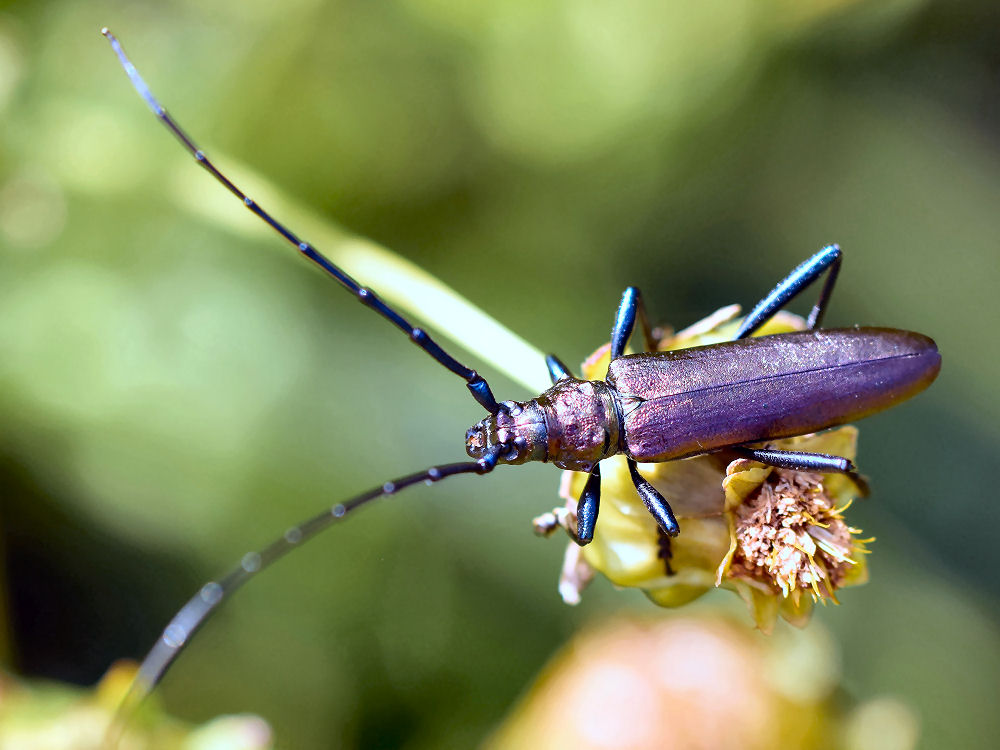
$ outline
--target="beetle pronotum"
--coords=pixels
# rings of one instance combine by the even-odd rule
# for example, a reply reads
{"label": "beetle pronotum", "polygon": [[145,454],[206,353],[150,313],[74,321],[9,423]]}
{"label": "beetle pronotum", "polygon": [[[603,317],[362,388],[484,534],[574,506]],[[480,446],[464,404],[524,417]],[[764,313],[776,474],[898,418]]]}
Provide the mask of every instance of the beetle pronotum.
{"label": "beetle pronotum", "polygon": [[[820,329],[843,257],[838,246],[828,245],[797,267],[752,309],[731,342],[672,352],[656,352],[656,334],[648,322],[639,290],[630,286],[623,295],[612,327],[610,364],[605,380],[577,380],[554,355],[546,359],[553,386],[529,402],[497,401],[484,378],[452,357],[426,333],[275,219],[218,170],[157,101],[110,31],[103,30],[132,82],[151,110],[208,172],[300,252],[368,306],[396,326],[441,365],[465,380],[472,397],[489,414],[466,432],[466,451],[475,460],[435,466],[391,481],[332,507],[293,527],[259,552],[249,552],[227,576],[204,585],[170,622],[140,667],[131,698],[139,699],[148,694],[214,609],[252,576],[360,506],[422,482],[434,482],[460,474],[487,474],[499,465],[541,461],[590,474],[578,506],[578,528],[570,533],[581,546],[591,541],[600,508],[600,461],[618,453],[625,454],[635,489],[665,535],[681,533],[668,501],[639,474],[635,462],[669,461],[728,448],[763,464],[802,471],[854,473],[852,462],[839,456],[752,447],[764,441],[814,432],[852,421],[895,405],[929,386],[940,368],[940,357],[933,340],[919,334],[886,328]],[[825,275],[825,281],[803,331],[753,338],[749,337],[797,295]],[[648,352],[625,355],[625,347],[638,320]]]}

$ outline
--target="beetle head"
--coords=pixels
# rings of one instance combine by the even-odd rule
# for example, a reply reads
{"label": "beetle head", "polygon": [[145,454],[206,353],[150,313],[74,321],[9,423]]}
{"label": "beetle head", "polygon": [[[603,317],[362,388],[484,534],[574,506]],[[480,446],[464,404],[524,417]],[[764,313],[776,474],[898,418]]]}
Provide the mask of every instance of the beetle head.
{"label": "beetle head", "polygon": [[487,416],[467,431],[466,440],[466,449],[469,456],[478,459],[497,447],[502,448],[497,462],[508,464],[522,464],[532,460],[545,461],[547,453],[547,437],[544,412],[535,400],[527,402],[504,401],[499,412]]}

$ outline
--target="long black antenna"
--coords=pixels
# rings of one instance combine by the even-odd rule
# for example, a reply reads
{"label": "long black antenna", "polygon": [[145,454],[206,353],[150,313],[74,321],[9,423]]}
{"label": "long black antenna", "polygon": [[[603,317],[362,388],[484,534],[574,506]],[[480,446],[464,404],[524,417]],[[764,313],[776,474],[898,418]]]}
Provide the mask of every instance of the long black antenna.
{"label": "long black antenna", "polygon": [[381,299],[374,291],[360,284],[307,242],[302,240],[283,224],[276,220],[223,174],[195,144],[159,103],[124,51],[118,40],[106,27],[101,32],[109,41],[136,90],[155,114],[200,164],[234,195],[251,211],[263,220],[298,250],[301,254],[324,270],[364,304],[377,312],[405,333],[413,342],[446,368],[464,379],[474,399],[490,413],[495,414],[501,409],[485,379],[474,370],[463,365],[437,344],[425,330],[412,325],[398,312]]}
{"label": "long black antenna", "polygon": [[387,482],[378,487],[335,505],[287,530],[263,549],[245,554],[237,565],[218,581],[209,581],[177,612],[141,663],[137,675],[120,705],[108,733],[107,746],[114,748],[134,711],[159,683],[170,666],[217,607],[232,596],[235,591],[255,575],[363,505],[378,498],[391,495],[421,482],[434,483],[455,475],[471,473],[482,475],[496,468],[498,457],[505,447],[498,446],[478,460],[437,466]]}

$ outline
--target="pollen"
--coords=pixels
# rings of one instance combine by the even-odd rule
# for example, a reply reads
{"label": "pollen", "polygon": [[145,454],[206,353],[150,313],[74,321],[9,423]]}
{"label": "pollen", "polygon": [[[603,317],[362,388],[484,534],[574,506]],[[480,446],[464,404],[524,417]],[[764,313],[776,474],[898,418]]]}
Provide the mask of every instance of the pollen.
{"label": "pollen", "polygon": [[805,593],[817,601],[836,600],[835,592],[845,581],[859,554],[865,553],[864,540],[856,538],[860,531],[845,524],[842,514],[847,506],[838,508],[824,488],[822,474],[775,469],[753,494],[736,510],[735,527],[736,548],[727,576],[765,585],[796,601]]}

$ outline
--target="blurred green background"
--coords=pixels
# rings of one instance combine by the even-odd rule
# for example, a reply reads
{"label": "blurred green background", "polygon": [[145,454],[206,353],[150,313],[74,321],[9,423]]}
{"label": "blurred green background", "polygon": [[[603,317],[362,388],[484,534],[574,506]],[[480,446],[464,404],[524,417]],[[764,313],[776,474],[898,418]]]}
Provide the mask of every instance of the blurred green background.
{"label": "blurred green background", "polygon": [[[1000,588],[993,560],[1000,514],[992,492],[1000,442],[996,324],[1000,319],[1000,29],[994,3],[909,0],[601,3],[588,0],[470,3],[445,0],[74,2],[0,3],[0,502],[7,615],[6,662],[26,674],[90,684],[119,656],[140,656],[195,587],[300,518],[355,492],[436,462],[463,459],[463,431],[481,415],[461,384],[274,238],[252,239],[192,210],[178,195],[178,179],[218,192],[136,97],[98,29],[110,25],[162,101],[209,153],[246,164],[306,209],[413,260],[532,343],[574,365],[605,340],[622,288],[638,283],[654,318],[681,327],[732,301],[752,306],[790,268],[829,241],[842,243],[846,261],[826,323],[906,327],[935,337],[945,357],[939,382],[914,402],[863,424],[859,461],[875,490],[851,518],[875,537],[871,583],[817,614],[839,642],[847,691],[856,698],[895,694],[919,713],[924,747],[993,748],[1000,742]],[[371,508],[258,579],[223,609],[167,677],[161,696],[176,714],[196,720],[223,712],[255,711],[273,723],[282,747],[469,747],[493,727],[550,653],[584,622],[627,608],[652,609],[640,594],[596,582],[575,610],[560,603],[555,587],[564,544],[533,537],[529,519],[556,504],[557,471],[542,465],[416,490]],[[495,374],[493,387],[503,399],[534,395]],[[708,600],[739,608],[734,596],[716,591]],[[489,376],[495,369],[456,349]]]}

